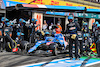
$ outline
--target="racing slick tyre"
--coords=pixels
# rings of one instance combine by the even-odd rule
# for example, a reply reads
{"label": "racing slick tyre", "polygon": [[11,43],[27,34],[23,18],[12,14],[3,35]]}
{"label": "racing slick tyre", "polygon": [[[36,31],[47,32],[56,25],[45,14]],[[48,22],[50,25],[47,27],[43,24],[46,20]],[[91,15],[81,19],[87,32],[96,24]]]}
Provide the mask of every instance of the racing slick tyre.
{"label": "racing slick tyre", "polygon": [[21,49],[22,56],[23,55],[27,55],[27,50],[28,52],[27,47],[28,49],[27,45],[30,43],[27,41],[21,41],[19,48]]}
{"label": "racing slick tyre", "polygon": [[56,43],[52,43],[50,46],[50,48],[53,50],[52,53],[55,57],[56,56],[58,55],[58,44]]}
{"label": "racing slick tyre", "polygon": [[11,48],[10,44],[7,42],[5,46],[7,52],[11,52],[12,51]]}
{"label": "racing slick tyre", "polygon": [[22,50],[21,51],[22,56],[23,55],[27,55],[27,51],[28,50],[24,49]]}

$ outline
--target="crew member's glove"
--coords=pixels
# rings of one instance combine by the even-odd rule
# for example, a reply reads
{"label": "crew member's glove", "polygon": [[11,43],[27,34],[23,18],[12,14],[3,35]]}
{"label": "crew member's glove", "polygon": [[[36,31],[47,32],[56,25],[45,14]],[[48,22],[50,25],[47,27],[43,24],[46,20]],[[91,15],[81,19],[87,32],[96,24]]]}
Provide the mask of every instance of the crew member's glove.
{"label": "crew member's glove", "polygon": [[44,36],[45,35],[44,31],[41,31],[42,35]]}
{"label": "crew member's glove", "polygon": [[72,34],[71,38],[74,39],[76,38],[76,34]]}

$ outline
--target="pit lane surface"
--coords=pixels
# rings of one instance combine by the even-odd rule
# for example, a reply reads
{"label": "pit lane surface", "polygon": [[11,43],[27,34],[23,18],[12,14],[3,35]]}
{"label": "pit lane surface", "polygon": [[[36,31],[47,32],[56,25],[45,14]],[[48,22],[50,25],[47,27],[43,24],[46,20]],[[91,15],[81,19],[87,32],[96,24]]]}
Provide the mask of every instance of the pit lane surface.
{"label": "pit lane surface", "polygon": [[[9,52],[5,52],[7,53],[0,53],[0,67],[13,67],[26,65],[38,63],[51,61],[56,59],[60,59],[67,58],[69,57],[66,57],[66,54],[60,54],[57,56],[52,56],[52,54],[45,54],[47,55],[40,54],[32,56],[24,56],[13,53]],[[96,63],[98,64],[94,64],[91,66],[87,66],[90,67],[100,67],[100,63]]]}
{"label": "pit lane surface", "polygon": [[66,54],[60,54],[57,56],[52,56],[52,54],[48,54],[44,55],[43,54],[39,54],[32,56],[27,56],[19,55],[14,53],[8,52],[4,53],[0,53],[0,67],[12,67],[19,66],[23,65],[37,63],[42,62],[46,61],[44,62],[51,61],[53,59],[59,59],[67,57],[66,56]]}

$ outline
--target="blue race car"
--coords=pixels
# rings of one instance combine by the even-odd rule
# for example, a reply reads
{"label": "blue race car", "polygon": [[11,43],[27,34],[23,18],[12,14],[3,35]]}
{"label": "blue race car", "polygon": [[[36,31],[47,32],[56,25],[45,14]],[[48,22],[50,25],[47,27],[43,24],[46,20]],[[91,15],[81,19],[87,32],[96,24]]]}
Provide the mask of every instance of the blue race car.
{"label": "blue race car", "polygon": [[45,38],[45,40],[43,40],[36,42],[36,43],[33,47],[28,50],[28,53],[31,53],[36,51],[37,50],[42,50],[46,51],[50,50],[53,54],[53,55],[57,55],[59,53],[57,52],[66,51],[68,43],[66,42],[63,35],[61,34],[55,34],[54,37],[52,37],[50,36]]}

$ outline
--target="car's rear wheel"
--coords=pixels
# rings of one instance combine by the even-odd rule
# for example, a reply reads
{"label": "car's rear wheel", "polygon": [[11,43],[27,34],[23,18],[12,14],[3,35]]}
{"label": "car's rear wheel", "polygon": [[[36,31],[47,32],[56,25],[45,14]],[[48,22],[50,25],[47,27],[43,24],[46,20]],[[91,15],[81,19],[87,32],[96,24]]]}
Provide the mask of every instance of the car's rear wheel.
{"label": "car's rear wheel", "polygon": [[55,57],[56,56],[58,55],[58,44],[56,43],[52,43],[50,46],[50,48],[53,50],[52,53]]}

